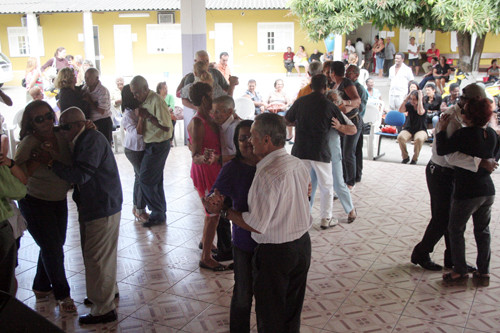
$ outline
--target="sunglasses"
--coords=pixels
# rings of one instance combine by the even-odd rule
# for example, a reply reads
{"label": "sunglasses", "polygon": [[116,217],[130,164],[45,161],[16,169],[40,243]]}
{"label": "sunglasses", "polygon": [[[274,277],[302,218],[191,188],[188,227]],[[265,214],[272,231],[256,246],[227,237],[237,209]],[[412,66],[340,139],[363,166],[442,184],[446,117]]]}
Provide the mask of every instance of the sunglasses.
{"label": "sunglasses", "polygon": [[240,137],[239,135],[238,141],[241,142],[245,142],[249,140],[251,136],[249,135],[241,135]]}
{"label": "sunglasses", "polygon": [[37,123],[35,124],[40,124],[44,122],[46,120],[54,120],[54,112],[50,111],[44,115],[37,116],[33,118],[33,122]]}
{"label": "sunglasses", "polygon": [[81,122],[84,122],[82,121],[74,121],[76,122],[71,122],[64,124],[63,124],[58,127],[60,131],[61,130],[64,131],[68,131],[72,129],[74,124]]}

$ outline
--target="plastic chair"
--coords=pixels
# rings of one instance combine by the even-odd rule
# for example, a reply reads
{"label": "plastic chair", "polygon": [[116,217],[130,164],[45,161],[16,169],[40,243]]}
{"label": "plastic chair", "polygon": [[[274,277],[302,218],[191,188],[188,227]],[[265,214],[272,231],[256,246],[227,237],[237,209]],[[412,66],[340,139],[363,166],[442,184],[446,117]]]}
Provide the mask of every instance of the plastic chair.
{"label": "plastic chair", "polygon": [[363,119],[363,123],[370,125],[370,130],[369,134],[363,134],[363,140],[367,141],[367,156],[370,160],[374,158],[373,149],[373,145],[375,133],[375,128],[377,128],[381,121],[381,113],[379,103],[371,103],[369,102],[366,106],[366,110]]}
{"label": "plastic chair", "polygon": [[255,107],[253,102],[251,99],[244,97],[240,97],[235,100],[235,111],[238,116],[242,119],[248,119],[253,120],[255,117]]}
{"label": "plastic chair", "polygon": [[[390,112],[386,115],[384,124],[392,126],[401,127],[404,125],[405,121],[406,118],[404,114],[399,112],[400,111],[388,111]],[[398,134],[398,133],[393,134],[391,133],[385,133],[380,131],[374,134],[379,135],[379,140],[377,154],[373,159],[376,160],[381,157],[385,155],[385,153],[380,154],[380,151],[382,138],[386,137],[391,138],[397,138]]]}

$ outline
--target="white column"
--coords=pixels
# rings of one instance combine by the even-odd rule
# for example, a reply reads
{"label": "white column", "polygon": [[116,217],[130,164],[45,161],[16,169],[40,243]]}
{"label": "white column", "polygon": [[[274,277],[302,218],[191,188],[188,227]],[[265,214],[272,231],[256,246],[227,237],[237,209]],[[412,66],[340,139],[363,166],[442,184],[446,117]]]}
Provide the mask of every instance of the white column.
{"label": "white column", "polygon": [[[182,62],[183,76],[193,71],[194,55],[199,50],[206,50],[206,13],[205,0],[181,0],[180,3],[181,25],[182,45]],[[186,145],[188,136],[187,127],[193,116],[196,111],[184,106],[184,142]]]}
{"label": "white column", "polygon": [[37,58],[39,62],[40,53],[38,34],[38,26],[37,21],[36,14],[32,13],[27,13],[26,16],[27,27],[28,37],[30,49],[30,56],[33,57]]}
{"label": "white column", "polygon": [[192,72],[194,55],[197,50],[206,50],[206,13],[205,0],[181,0],[180,3],[181,27],[182,41],[182,52],[183,74],[186,74]]}
{"label": "white column", "polygon": [[95,66],[95,57],[94,38],[93,27],[92,12],[83,12],[83,28],[84,42],[84,46],[85,60],[90,60]]}
{"label": "white column", "polygon": [[337,61],[342,61],[343,52],[344,48],[342,40],[342,35],[335,35],[334,57],[334,60]]}

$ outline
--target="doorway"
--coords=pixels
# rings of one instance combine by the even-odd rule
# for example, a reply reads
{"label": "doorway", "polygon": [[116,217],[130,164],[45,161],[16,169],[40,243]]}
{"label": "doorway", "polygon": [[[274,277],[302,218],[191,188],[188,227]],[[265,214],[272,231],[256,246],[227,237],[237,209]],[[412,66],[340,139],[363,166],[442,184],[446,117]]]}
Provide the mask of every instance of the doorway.
{"label": "doorway", "polygon": [[228,52],[229,56],[228,64],[231,69],[233,66],[233,61],[234,57],[233,48],[233,34],[232,23],[215,23],[215,53],[213,61],[217,62],[219,61],[219,57],[222,52]]}
{"label": "doorway", "polygon": [[131,25],[114,25],[114,39],[115,61],[115,76],[133,76],[134,71],[133,68],[133,53],[132,40]]}

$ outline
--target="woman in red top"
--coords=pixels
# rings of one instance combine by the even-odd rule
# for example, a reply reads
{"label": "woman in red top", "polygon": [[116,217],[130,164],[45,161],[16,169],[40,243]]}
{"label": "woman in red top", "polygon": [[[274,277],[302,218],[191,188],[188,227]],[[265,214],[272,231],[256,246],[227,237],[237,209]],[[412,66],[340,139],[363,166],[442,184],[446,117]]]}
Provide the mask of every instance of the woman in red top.
{"label": "woman in red top", "polygon": [[[189,145],[192,155],[191,177],[194,185],[200,197],[203,198],[208,195],[221,169],[220,157],[221,155],[221,149],[218,126],[210,116],[210,112],[212,108],[212,89],[211,85],[201,82],[197,82],[190,87],[189,95],[191,102],[199,109],[188,125]],[[205,214],[204,226],[202,240],[203,250],[199,266],[202,268],[210,269],[214,271],[222,271],[226,269],[226,266],[220,264],[212,257],[211,252],[218,222],[219,216],[215,214]]]}

